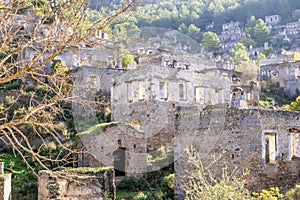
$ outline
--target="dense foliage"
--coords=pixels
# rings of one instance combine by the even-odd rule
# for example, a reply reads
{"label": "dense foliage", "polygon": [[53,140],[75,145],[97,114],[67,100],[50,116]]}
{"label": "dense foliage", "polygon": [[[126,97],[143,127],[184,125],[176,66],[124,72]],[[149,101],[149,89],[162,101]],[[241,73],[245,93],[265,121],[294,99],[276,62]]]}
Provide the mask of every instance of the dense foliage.
{"label": "dense foliage", "polygon": [[[210,31],[220,33],[222,24],[232,21],[240,21],[245,24],[247,24],[251,16],[255,16],[257,20],[259,18],[263,19],[267,15],[272,15],[277,14],[281,15],[284,22],[291,20],[291,13],[296,9],[300,9],[300,1],[296,0],[263,0],[259,1],[255,0],[175,0],[170,1],[168,0],[143,0],[142,4],[136,12],[126,23],[131,27],[161,27],[181,30],[185,33],[195,34],[191,32],[196,30],[207,31],[206,26],[214,22],[214,28]],[[100,10],[99,5],[97,5],[96,0],[94,0],[93,8]],[[196,33],[196,38],[200,43],[199,33]],[[122,6],[122,1],[119,0],[119,6]],[[191,30],[187,29],[192,25]]]}
{"label": "dense foliage", "polygon": [[[260,104],[267,108],[276,107],[280,107],[286,104],[288,104],[294,99],[292,99],[285,95],[284,90],[283,88],[278,85],[280,84],[273,84],[263,83],[261,86]],[[288,106],[286,106],[285,105],[286,109],[290,109],[286,107]]]}
{"label": "dense foliage", "polygon": [[290,110],[296,111],[300,111],[300,96],[299,96],[294,100],[296,101],[291,102],[290,105],[287,105],[286,108]]}

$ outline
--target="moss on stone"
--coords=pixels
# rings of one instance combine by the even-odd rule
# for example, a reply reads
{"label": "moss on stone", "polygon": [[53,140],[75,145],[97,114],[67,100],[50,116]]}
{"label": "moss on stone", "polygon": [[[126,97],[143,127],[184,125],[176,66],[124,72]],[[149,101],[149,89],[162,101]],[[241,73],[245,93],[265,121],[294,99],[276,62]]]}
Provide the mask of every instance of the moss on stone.
{"label": "moss on stone", "polygon": [[76,136],[87,135],[92,135],[97,134],[102,130],[108,126],[113,124],[117,124],[119,122],[110,122],[108,123],[104,123],[98,124],[89,128],[86,130],[77,134]]}
{"label": "moss on stone", "polygon": [[93,168],[92,168],[83,167],[79,168],[72,168],[67,171],[70,172],[82,174],[103,174],[111,169],[110,167]]}

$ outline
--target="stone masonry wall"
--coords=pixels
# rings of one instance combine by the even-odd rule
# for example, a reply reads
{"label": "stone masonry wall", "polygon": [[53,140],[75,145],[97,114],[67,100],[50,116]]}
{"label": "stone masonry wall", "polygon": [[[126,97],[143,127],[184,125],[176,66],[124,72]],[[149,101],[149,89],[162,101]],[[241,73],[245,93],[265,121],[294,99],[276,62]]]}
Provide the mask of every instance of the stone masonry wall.
{"label": "stone masonry wall", "polygon": [[109,170],[103,173],[91,173],[69,172],[53,172],[44,170],[39,172],[38,187],[38,200],[96,200],[115,199],[114,170]]}
{"label": "stone masonry wall", "polygon": [[10,200],[11,198],[11,174],[0,174],[0,200]]}
{"label": "stone masonry wall", "polygon": [[147,170],[147,139],[142,131],[130,124],[114,123],[109,124],[109,125],[95,129],[91,132],[87,131],[77,135],[77,148],[84,148],[86,151],[86,153],[79,156],[78,161],[79,166],[90,167],[110,166],[113,167],[114,165],[114,153],[120,148],[124,148],[125,154],[125,170],[127,176],[138,176]]}
{"label": "stone masonry wall", "polygon": [[[195,113],[179,113],[176,121],[177,131],[175,137],[175,183],[177,199],[183,199],[183,193],[182,186],[186,181],[187,173],[193,171],[193,166],[187,162],[187,156],[185,150],[188,146],[193,145],[196,151],[200,154],[203,165],[211,164],[213,155],[221,157],[219,161],[215,163],[213,168],[211,168],[212,172],[218,178],[223,167],[227,166],[229,170],[236,167],[241,171],[244,169],[250,169],[250,174],[247,178],[247,187],[252,191],[261,191],[261,189],[277,186],[284,192],[295,184],[296,180],[300,178],[300,159],[291,157],[291,130],[300,132],[300,116],[299,112],[268,110],[258,110],[250,109],[244,110],[219,108],[217,109],[210,109]],[[266,145],[265,140],[266,135],[272,136],[273,134],[276,139],[275,146],[276,144],[276,160],[272,163],[268,163],[266,156]]]}

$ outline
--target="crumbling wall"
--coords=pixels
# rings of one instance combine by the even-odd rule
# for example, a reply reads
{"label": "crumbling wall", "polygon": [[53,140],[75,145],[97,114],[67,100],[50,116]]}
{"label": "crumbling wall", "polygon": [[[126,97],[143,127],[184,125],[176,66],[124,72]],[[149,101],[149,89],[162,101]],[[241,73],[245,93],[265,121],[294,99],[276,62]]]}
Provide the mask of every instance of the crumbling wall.
{"label": "crumbling wall", "polygon": [[58,172],[46,171],[40,171],[38,181],[38,199],[41,200],[91,200],[96,200],[115,199],[114,170],[107,170],[103,173],[104,172],[98,172],[91,170],[91,172],[86,172],[90,169],[81,168],[83,169],[76,169],[76,171],[64,171]]}
{"label": "crumbling wall", "polygon": [[4,174],[4,162],[0,162],[0,200],[10,200],[11,198],[11,174]]}
{"label": "crumbling wall", "polygon": [[11,174],[0,174],[0,200],[10,200],[11,198]]}
{"label": "crumbling wall", "polygon": [[146,172],[147,168],[147,139],[144,132],[140,130],[132,124],[112,123],[108,124],[104,124],[94,128],[78,134],[77,137],[77,148],[84,148],[87,153],[79,155],[78,162],[79,166],[99,167],[100,166],[114,166],[114,152],[118,150],[119,148],[123,148],[125,152],[125,170],[127,176],[138,176]]}
{"label": "crumbling wall", "polygon": [[[193,145],[196,151],[200,154],[202,163],[205,165],[211,164],[213,156],[221,156],[211,169],[213,174],[220,175],[223,167],[227,166],[229,170],[236,167],[241,171],[244,169],[250,169],[250,174],[247,178],[247,187],[253,191],[261,191],[261,189],[277,186],[284,191],[293,186],[300,175],[299,167],[300,165],[299,158],[291,158],[291,154],[290,135],[289,130],[300,130],[299,112],[280,111],[272,110],[244,109],[246,110],[219,108],[220,109],[210,109],[195,113],[179,113],[176,124],[177,130],[175,137],[175,183],[177,199],[183,199],[182,185],[186,182],[187,174],[193,171],[193,166],[187,160],[188,158],[184,150],[189,146]],[[276,159],[274,163],[268,163],[266,156],[266,149],[265,134],[274,134],[276,138]]]}

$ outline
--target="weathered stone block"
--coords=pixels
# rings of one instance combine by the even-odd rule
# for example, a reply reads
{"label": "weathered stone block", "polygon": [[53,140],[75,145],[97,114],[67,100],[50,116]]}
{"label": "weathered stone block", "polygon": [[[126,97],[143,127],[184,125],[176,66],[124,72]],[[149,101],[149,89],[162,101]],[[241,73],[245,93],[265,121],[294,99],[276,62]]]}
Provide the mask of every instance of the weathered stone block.
{"label": "weathered stone block", "polygon": [[10,200],[11,198],[11,174],[0,174],[0,200]]}
{"label": "weathered stone block", "polygon": [[49,171],[39,171],[38,188],[39,191],[38,196],[38,200],[96,200],[115,199],[114,171],[112,169],[88,168],[76,168],[66,171],[53,172]]}

